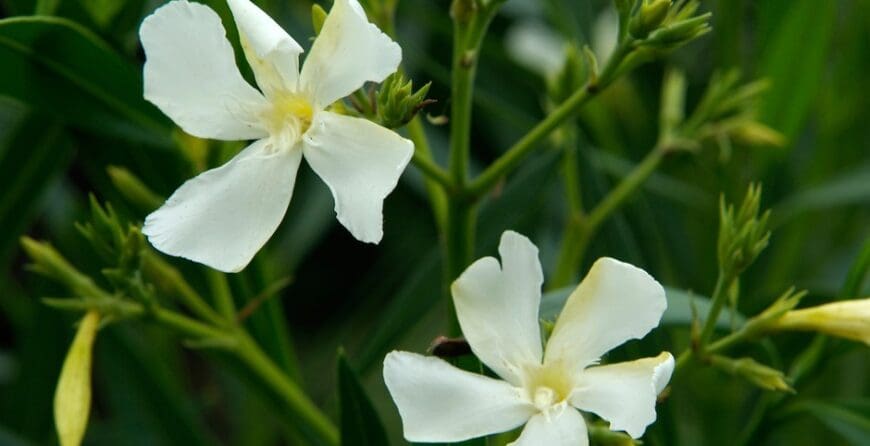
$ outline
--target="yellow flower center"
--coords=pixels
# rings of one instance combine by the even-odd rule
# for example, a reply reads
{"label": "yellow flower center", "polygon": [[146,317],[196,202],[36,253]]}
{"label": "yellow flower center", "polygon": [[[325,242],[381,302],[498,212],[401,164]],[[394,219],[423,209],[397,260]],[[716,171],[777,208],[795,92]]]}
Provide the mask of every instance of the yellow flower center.
{"label": "yellow flower center", "polygon": [[289,131],[294,139],[298,138],[306,132],[310,126],[313,118],[314,110],[312,104],[303,96],[293,93],[285,92],[270,98],[271,106],[266,112],[263,118],[266,126],[269,132],[274,135],[279,135]]}
{"label": "yellow flower center", "polygon": [[523,386],[526,392],[526,398],[540,410],[544,411],[567,400],[573,388],[572,380],[566,368],[559,363],[555,363],[541,366],[536,366],[526,369],[524,379]]}

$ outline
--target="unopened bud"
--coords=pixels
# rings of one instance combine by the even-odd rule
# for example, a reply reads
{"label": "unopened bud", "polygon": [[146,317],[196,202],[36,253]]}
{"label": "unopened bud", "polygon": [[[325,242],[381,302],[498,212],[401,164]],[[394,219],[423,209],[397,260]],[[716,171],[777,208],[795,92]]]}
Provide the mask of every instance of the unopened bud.
{"label": "unopened bud", "polygon": [[328,14],[319,4],[316,3],[312,5],[312,23],[315,35],[319,35]]}
{"label": "unopened bud", "polygon": [[732,131],[731,136],[741,143],[751,146],[758,146],[781,147],[786,144],[786,137],[779,132],[765,125],[755,121],[748,121],[739,125]]}
{"label": "unopened bud", "polygon": [[131,172],[124,168],[116,166],[108,166],[107,172],[113,184],[118,190],[129,202],[143,211],[148,212],[155,210],[163,203],[164,199],[156,194]]}
{"label": "unopened bud", "polygon": [[780,371],[759,363],[751,358],[732,359],[724,356],[714,355],[710,359],[712,365],[730,374],[744,378],[759,387],[768,390],[789,392],[793,392],[791,386],[786,382],[784,374]]}
{"label": "unopened bud", "polygon": [[91,377],[93,345],[100,319],[99,313],[90,310],[81,321],[76,335],[64,361],[56,389],[54,401],[54,417],[58,435],[61,446],[80,446],[86,430],[91,402]]}
{"label": "unopened bud", "polygon": [[713,16],[709,13],[692,18],[676,22],[650,32],[645,44],[656,46],[671,47],[684,44],[710,31],[709,19]]}
{"label": "unopened bud", "polygon": [[789,330],[814,331],[830,335],[862,342],[870,347],[870,298],[865,299],[842,301],[804,309],[789,311],[776,321],[772,328],[776,330]]}
{"label": "unopened bud", "polygon": [[667,16],[671,6],[671,0],[652,0],[652,2],[644,1],[637,13],[631,20],[629,26],[629,30],[634,37],[639,38],[644,38],[651,32],[659,27]]}
{"label": "unopened bud", "polygon": [[386,79],[382,84],[377,96],[377,115],[379,123],[385,127],[390,128],[402,127],[413,119],[420,110],[434,101],[426,98],[431,82],[414,92],[412,81],[406,79],[399,73],[395,73]]}

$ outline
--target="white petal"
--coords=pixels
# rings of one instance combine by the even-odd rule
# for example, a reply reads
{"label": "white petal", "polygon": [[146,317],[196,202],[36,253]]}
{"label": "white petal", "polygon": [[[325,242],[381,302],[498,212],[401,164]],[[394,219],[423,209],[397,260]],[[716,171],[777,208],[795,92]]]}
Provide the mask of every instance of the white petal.
{"label": "white petal", "polygon": [[249,0],[228,0],[228,4],[233,14],[239,33],[245,54],[260,87],[268,96],[277,90],[295,92],[297,88],[297,82],[299,74],[299,66],[298,59],[303,50],[301,46],[290,36],[268,15]]}
{"label": "white petal", "polygon": [[670,379],[674,366],[674,359],[670,353],[664,352],[654,358],[646,358],[634,361],[589,368],[584,371],[576,378],[578,387],[572,392],[570,400],[572,405],[582,410],[594,413],[610,422],[610,429],[625,431],[635,439],[642,436],[647,426],[654,422],[656,418],[655,407],[657,396],[664,388]]}
{"label": "white petal", "polygon": [[571,407],[564,405],[546,412],[538,414],[531,418],[524,428],[519,438],[508,446],[588,446],[588,435],[585,421],[580,413]]}
{"label": "white petal", "polygon": [[392,352],[386,356],[384,364],[384,380],[402,418],[405,438],[413,442],[456,442],[513,429],[523,424],[535,411],[533,406],[521,398],[521,390],[501,381],[461,370],[440,359],[407,352]]}
{"label": "white petal", "polygon": [[536,246],[525,237],[513,231],[504,231],[498,248],[502,261],[501,268],[496,258],[488,257],[480,259],[467,268],[451,286],[457,315],[463,334],[478,358],[504,379],[517,385],[521,385],[523,366],[541,364],[542,351],[538,313],[543,275]]}
{"label": "white petal", "polygon": [[308,92],[317,108],[322,108],[341,98],[347,96],[362,86],[366,81],[379,82],[396,71],[401,60],[401,48],[373,24],[368,22],[357,0],[336,0],[303,66],[300,81],[303,90]]}
{"label": "white petal", "polygon": [[564,308],[557,321],[546,348],[545,363],[560,361],[573,366],[575,371],[581,370],[598,359],[601,355],[629,340],[642,338],[652,329],[657,326],[667,305],[664,290],[660,284],[642,269],[610,258],[601,258],[595,262],[587,275],[569,297]]}
{"label": "white petal", "polygon": [[305,158],[312,168],[328,185],[333,195],[338,220],[360,241],[378,244],[383,234],[383,219],[382,214],[383,200],[395,188],[402,173],[413,155],[413,143],[394,132],[363,119],[322,111],[315,114],[312,124],[303,139],[303,149]]}
{"label": "white petal", "polygon": [[173,1],[158,9],[144,20],[140,28],[140,38],[147,58],[144,67],[144,97],[159,108],[186,132],[199,137],[227,140],[257,139],[267,135],[258,123],[257,114],[265,105],[265,100],[261,94],[244,80],[236,65],[232,47],[227,40],[220,18],[213,10],[201,4],[178,0]]}
{"label": "white petal", "polygon": [[286,211],[292,194],[297,170],[301,161],[301,152],[298,147],[291,150],[275,150],[267,140],[259,140],[221,167],[207,171],[186,182],[174,192],[164,205],[146,218],[143,232],[155,248],[167,254],[186,258],[226,272],[236,272],[245,267],[276,230]]}

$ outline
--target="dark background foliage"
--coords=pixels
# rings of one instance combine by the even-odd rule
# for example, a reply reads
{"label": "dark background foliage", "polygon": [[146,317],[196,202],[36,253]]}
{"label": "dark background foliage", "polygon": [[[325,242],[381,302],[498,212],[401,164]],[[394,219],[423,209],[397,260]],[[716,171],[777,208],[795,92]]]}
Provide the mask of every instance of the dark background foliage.
{"label": "dark background foliage", "polygon": [[[849,270],[870,235],[870,95],[870,3],[857,0],[711,0],[702,5],[714,13],[712,33],[661,62],[645,66],[587,106],[580,120],[582,189],[588,202],[594,202],[654,145],[661,80],[666,66],[683,68],[689,76],[689,104],[695,104],[713,71],[738,66],[747,78],[768,78],[772,84],[761,105],[761,120],[789,138],[784,148],[750,149],[735,146],[729,157],[712,147],[698,156],[674,155],[594,240],[586,262],[605,254],[642,266],[666,285],[709,295],[716,278],[715,237],[720,193],[736,202],[751,180],[764,183],[763,205],[773,209],[772,245],[742,279],[741,313],[755,314],[791,284],[810,291],[805,305],[836,299]],[[142,52],[137,40],[138,22],[162,2],[141,0],[1,0],[0,31],[0,311],[0,445],[55,444],[51,414],[52,394],[76,316],[42,306],[39,296],[63,296],[64,290],[26,271],[17,239],[24,234],[49,240],[84,270],[98,275],[98,267],[72,223],[86,218],[88,192],[112,203],[127,219],[140,220],[146,212],[124,201],[105,172],[110,164],[127,168],[160,194],[168,194],[196,170],[168,119],[141,98]],[[272,357],[295,377],[337,418],[335,352],[343,345],[350,367],[358,371],[395,444],[400,441],[400,423],[380,378],[383,354],[397,348],[421,352],[446,325],[437,234],[419,172],[411,167],[385,205],[385,238],[378,247],[357,243],[335,220],[328,188],[303,166],[287,218],[267,248],[245,272],[231,277],[231,286],[240,306],[283,277],[293,281],[247,320],[247,326]],[[257,382],[223,355],[184,347],[176,337],[142,321],[111,326],[100,333],[95,354],[93,413],[86,444],[292,444],[296,429]],[[474,111],[473,166],[485,166],[543,116],[544,81],[512,60],[504,48],[505,34],[514,24],[534,17],[568,37],[588,42],[594,22],[608,3],[602,0],[509,0],[484,44]],[[797,393],[765,418],[752,445],[870,444],[870,356],[863,344],[839,342],[829,349],[813,375],[798,386]],[[511,228],[527,235],[540,247],[545,272],[551,272],[560,241],[564,212],[555,151],[541,150],[483,204],[476,254],[493,255],[500,232]],[[659,421],[649,434],[652,444],[728,445],[763,397],[745,383],[709,369],[691,373],[659,410]],[[431,115],[448,111],[451,28],[447,0],[401,0],[396,22],[408,72],[416,82],[433,81]],[[310,1],[265,0],[257,2],[306,47],[311,34]],[[685,320],[615,352],[616,356],[684,349],[689,332]],[[793,334],[745,351],[779,368],[810,342],[811,335]],[[15,18],[37,11],[72,20],[77,27],[23,27]],[[216,165],[239,146],[213,144],[199,157],[200,167]],[[446,128],[426,124],[437,160],[446,157]],[[183,261],[175,261],[203,291],[208,288],[204,269]],[[207,0],[225,19],[231,41],[237,40],[225,3]]]}

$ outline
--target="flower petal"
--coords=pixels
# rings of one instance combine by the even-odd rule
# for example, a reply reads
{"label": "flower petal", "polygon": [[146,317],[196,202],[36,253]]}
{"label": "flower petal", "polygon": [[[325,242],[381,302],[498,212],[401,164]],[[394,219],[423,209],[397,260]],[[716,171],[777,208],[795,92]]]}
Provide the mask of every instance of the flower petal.
{"label": "flower petal", "polygon": [[524,428],[519,438],[507,446],[588,446],[588,434],[585,421],[580,413],[569,406],[565,406],[552,409],[546,413],[540,413],[531,418]]}
{"label": "flower petal", "polygon": [[167,254],[186,258],[225,272],[237,272],[244,268],[275,231],[284,216],[292,194],[297,170],[301,161],[301,152],[298,147],[291,150],[276,148],[267,140],[258,140],[221,167],[207,171],[188,181],[175,191],[162,207],[147,217],[143,231],[155,248]]}
{"label": "flower petal", "polygon": [[523,424],[535,411],[534,407],[521,397],[521,390],[502,381],[461,370],[438,358],[424,356],[412,353],[394,351],[387,355],[384,364],[384,380],[402,418],[405,438],[413,442],[456,442],[513,429]]}
{"label": "flower petal", "polygon": [[336,0],[303,66],[300,81],[303,90],[308,92],[317,108],[324,108],[333,102],[350,94],[362,86],[366,81],[379,82],[396,71],[401,60],[401,48],[385,34],[373,24],[369,23],[357,0]]}
{"label": "flower petal", "polygon": [[198,137],[228,140],[258,139],[267,135],[258,123],[257,114],[266,104],[262,95],[244,80],[236,65],[232,47],[227,40],[220,18],[213,10],[201,4],[175,0],[158,9],[144,20],[140,28],[140,38],[147,58],[144,67],[144,97],[159,108],[186,132]]}
{"label": "flower petal", "polygon": [[557,321],[546,348],[545,363],[559,361],[573,366],[578,371],[593,363],[605,353],[628,340],[641,338],[658,324],[667,305],[664,290],[661,285],[646,272],[632,265],[609,258],[601,258],[594,263],[588,274],[569,297],[564,308]]}
{"label": "flower petal", "polygon": [[315,114],[312,124],[303,139],[303,150],[305,158],[313,169],[328,185],[333,195],[338,220],[361,242],[378,243],[383,235],[383,219],[382,214],[383,200],[396,187],[399,178],[413,155],[413,143],[394,132],[364,119],[340,115],[330,112],[322,111]]}
{"label": "flower petal", "polygon": [[516,385],[521,385],[523,366],[533,364],[538,366],[541,362],[542,352],[538,311],[540,304],[543,275],[536,246],[525,237],[513,231],[504,231],[498,248],[502,261],[501,268],[496,258],[488,257],[480,259],[467,268],[451,286],[456,311],[463,334],[478,358],[504,379]]}
{"label": "flower petal", "polygon": [[302,47],[290,36],[269,16],[249,0],[228,0],[228,4],[233,14],[239,33],[244,52],[260,87],[268,97],[277,91],[296,92],[299,73],[299,56],[303,51]]}
{"label": "flower petal", "polygon": [[642,436],[647,426],[654,422],[656,418],[655,407],[657,396],[664,388],[670,379],[674,366],[674,359],[670,353],[664,352],[654,358],[646,358],[634,361],[594,367],[585,370],[576,378],[578,383],[570,398],[571,404],[582,410],[592,412],[610,422],[610,429],[625,431],[635,439]]}

